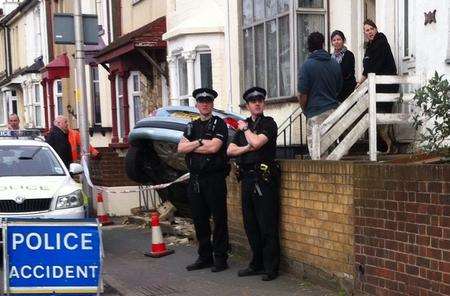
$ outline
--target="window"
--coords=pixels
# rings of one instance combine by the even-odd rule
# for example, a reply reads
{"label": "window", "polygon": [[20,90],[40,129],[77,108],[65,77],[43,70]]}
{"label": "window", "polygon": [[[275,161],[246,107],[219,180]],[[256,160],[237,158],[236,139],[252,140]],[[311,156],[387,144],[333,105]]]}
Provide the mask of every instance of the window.
{"label": "window", "polygon": [[89,69],[91,69],[91,92],[92,92],[91,96],[92,100],[91,104],[92,112],[92,120],[94,125],[101,125],[101,104],[100,95],[99,74],[98,68],[97,66],[93,66]]}
{"label": "window", "polygon": [[213,88],[212,73],[212,69],[211,52],[204,50],[199,50],[197,54],[195,62],[195,88]]}
{"label": "window", "polygon": [[63,103],[63,95],[62,80],[55,80],[54,85],[54,95],[56,108],[55,113],[55,115],[63,115],[64,108]]}
{"label": "window", "polygon": [[[245,88],[256,86],[264,87],[268,92],[268,98],[276,98],[289,97],[294,95],[297,73],[308,54],[306,44],[307,37],[311,32],[318,31],[325,33],[325,16],[326,12],[325,1],[321,0],[301,0],[295,1],[295,7],[291,7],[290,0],[243,0],[243,35],[244,67],[243,71]],[[292,54],[295,47],[297,48],[297,55]],[[296,32],[297,36],[292,35],[292,31]],[[291,18],[292,13],[295,17]]]}
{"label": "window", "polygon": [[189,105],[188,83],[187,70],[187,63],[185,59],[182,55],[178,55],[176,58],[176,70],[178,89],[178,96],[180,100],[180,105]]}
{"label": "window", "polygon": [[401,46],[403,47],[401,51],[402,57],[405,59],[410,59],[414,57],[413,40],[414,36],[413,33],[414,17],[413,10],[414,2],[411,0],[403,0],[400,4],[401,16],[403,24],[401,24],[403,29],[400,33]]}
{"label": "window", "polygon": [[141,119],[144,117],[142,104],[141,99],[140,80],[140,76],[139,72],[132,72],[131,77],[131,96],[133,104],[133,111],[134,123],[136,123]]}
{"label": "window", "polygon": [[15,90],[11,90],[10,94],[10,98],[8,104],[8,114],[12,114],[12,113],[16,114],[20,114],[18,112],[18,103],[17,99],[16,92]]}
{"label": "window", "polygon": [[119,128],[118,133],[119,137],[122,138],[124,137],[125,131],[124,115],[123,110],[123,78],[117,74],[116,79],[116,94],[117,102],[116,100],[117,108],[117,116],[119,124],[118,125]]}
{"label": "window", "polygon": [[40,86],[39,84],[35,84],[33,85],[34,91],[34,104],[33,102],[34,108],[34,126],[37,127],[42,127],[42,108],[41,97]]}

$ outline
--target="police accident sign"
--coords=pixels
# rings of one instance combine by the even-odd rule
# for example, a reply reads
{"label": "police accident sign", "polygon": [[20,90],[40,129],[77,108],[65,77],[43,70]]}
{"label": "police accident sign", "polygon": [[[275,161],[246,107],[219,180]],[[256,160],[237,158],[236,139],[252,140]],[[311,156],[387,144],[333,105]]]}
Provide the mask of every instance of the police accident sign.
{"label": "police accident sign", "polygon": [[11,294],[72,294],[76,295],[83,294],[96,294],[100,292],[102,255],[101,237],[98,222],[94,220],[76,220],[32,219],[24,220],[8,219],[4,224],[3,230],[4,246],[4,292]]}

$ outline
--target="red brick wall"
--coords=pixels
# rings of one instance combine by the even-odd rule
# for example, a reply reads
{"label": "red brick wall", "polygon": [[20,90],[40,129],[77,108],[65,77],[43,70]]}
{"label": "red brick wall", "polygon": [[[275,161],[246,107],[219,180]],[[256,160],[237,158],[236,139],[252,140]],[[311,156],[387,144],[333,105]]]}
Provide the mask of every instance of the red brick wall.
{"label": "red brick wall", "polygon": [[116,186],[137,186],[138,184],[132,181],[126,176],[125,169],[124,155],[122,156],[120,155],[111,148],[98,148],[101,156],[99,160],[91,160],[90,165],[91,165],[90,170],[92,182],[96,185],[101,186],[113,187]]}
{"label": "red brick wall", "polygon": [[375,164],[373,165],[355,165],[354,170],[355,239],[355,267],[357,271],[356,287],[370,294],[377,295],[450,295],[450,165],[391,165]]}

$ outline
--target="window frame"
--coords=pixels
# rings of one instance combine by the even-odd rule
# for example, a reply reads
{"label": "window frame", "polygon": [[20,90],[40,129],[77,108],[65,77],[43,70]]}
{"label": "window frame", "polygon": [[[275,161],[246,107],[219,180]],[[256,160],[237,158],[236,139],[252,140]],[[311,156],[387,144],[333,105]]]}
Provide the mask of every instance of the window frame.
{"label": "window frame", "polygon": [[[98,65],[91,65],[89,71],[90,69],[91,97],[91,103],[92,125],[95,126],[102,126],[101,105],[100,83],[99,70]],[[97,98],[98,100],[99,106],[100,118],[97,118],[96,114],[96,110],[95,108]],[[97,84],[98,94],[98,98],[96,97],[95,90],[95,84]],[[94,71],[97,71],[97,78],[95,81],[95,76]]]}
{"label": "window frame", "polygon": [[[44,112],[43,107],[42,99],[43,93],[41,89],[41,85],[38,83],[33,83],[32,86],[32,103],[31,101],[33,116],[33,123],[35,127],[37,127],[42,128],[44,124],[43,119]],[[37,120],[37,116],[36,109],[39,108],[40,118],[40,124],[38,124]]]}
{"label": "window frame", "polygon": [[206,47],[203,48],[203,47],[196,50],[196,57],[194,63],[194,82],[195,88],[199,88],[202,87],[201,82],[202,84],[201,64],[201,55],[210,55],[211,61],[211,84],[210,88],[213,88],[214,83],[213,79],[212,70],[212,54],[210,49]]}
{"label": "window frame", "polygon": [[[64,114],[64,110],[63,93],[63,84],[61,79],[56,79],[53,84],[54,92],[54,100],[55,108],[54,113],[55,111],[55,117]],[[58,82],[61,83],[61,92],[58,92]],[[62,99],[61,100],[61,104],[62,110],[58,110],[60,109],[58,98]],[[62,111],[61,112],[61,113],[58,112]]]}
{"label": "window frame", "polygon": [[[129,107],[130,126],[130,130],[133,128],[136,123],[144,117],[142,107],[143,107],[140,101],[142,96],[141,83],[141,73],[138,71],[130,71],[130,73],[128,82],[128,86],[129,94],[128,92],[129,101],[130,109]],[[138,119],[136,117],[135,110],[136,112],[136,107],[134,99],[135,96],[139,96],[139,110],[141,113]],[[137,77],[138,81],[137,86],[137,91],[134,87],[134,78]]]}
{"label": "window frame", "polygon": [[[176,98],[178,99],[180,106],[189,106],[189,100],[190,96],[188,88],[189,78],[188,76],[187,63],[186,59],[183,56],[182,52],[177,52],[179,53],[174,54],[175,71],[176,83],[177,87],[176,92]],[[180,88],[180,77],[179,72],[180,74],[179,67],[179,63],[180,59],[184,59],[186,64],[186,84],[187,94],[183,95],[181,95]]]}
{"label": "window frame", "polygon": [[[250,24],[244,24],[244,7],[242,6],[240,10],[242,39],[240,40],[244,43],[244,31],[250,29],[252,36],[252,61],[253,66],[252,77],[252,84],[256,84],[256,57],[255,50],[256,46],[255,37],[256,27],[263,24],[264,36],[264,85],[262,87],[267,88],[268,79],[267,70],[267,23],[276,19],[277,32],[276,37],[277,59],[276,63],[277,75],[277,96],[272,97],[268,97],[268,101],[274,101],[293,98],[297,94],[298,84],[297,78],[299,70],[298,59],[299,61],[298,50],[299,43],[297,38],[298,32],[298,20],[297,16],[300,14],[311,15],[323,15],[324,23],[325,48],[329,47],[328,34],[328,18],[329,12],[328,5],[328,1],[323,0],[323,8],[313,8],[299,7],[299,0],[289,0],[289,9],[271,16],[266,16],[266,4],[264,1],[264,16],[261,20],[255,21],[254,12],[254,2],[259,0],[249,0],[251,3],[251,16],[253,20]],[[287,16],[289,20],[289,42],[290,58],[289,56],[290,67],[289,71],[290,79],[289,95],[280,95],[282,91],[281,89],[280,60],[280,35],[279,31],[280,25],[280,19]],[[246,83],[245,72],[242,66],[240,70],[243,78],[243,87],[246,88],[245,81]],[[243,44],[241,53],[243,61],[241,65],[246,64],[244,46]]]}
{"label": "window frame", "polygon": [[[116,82],[116,112],[117,120],[118,138],[123,139],[125,135],[125,126],[124,122],[123,103],[123,99],[124,95],[123,88],[123,79],[120,75],[116,75],[115,84]],[[120,103],[121,101],[120,99],[122,99],[122,104]],[[121,93],[120,95],[120,91],[121,89]]]}

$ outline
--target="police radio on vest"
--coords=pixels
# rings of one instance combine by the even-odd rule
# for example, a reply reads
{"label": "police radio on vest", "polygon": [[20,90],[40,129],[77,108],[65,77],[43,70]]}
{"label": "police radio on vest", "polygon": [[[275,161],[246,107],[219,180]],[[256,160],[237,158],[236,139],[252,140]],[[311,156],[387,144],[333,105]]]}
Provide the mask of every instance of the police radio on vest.
{"label": "police radio on vest", "polygon": [[43,249],[46,250],[67,250],[71,251],[76,250],[93,250],[92,239],[92,233],[83,233],[79,234],[70,232],[65,234],[55,233],[41,233],[31,232],[26,234],[20,233],[13,233],[12,238],[12,249],[15,250],[21,245],[25,244],[26,248],[33,250]]}

